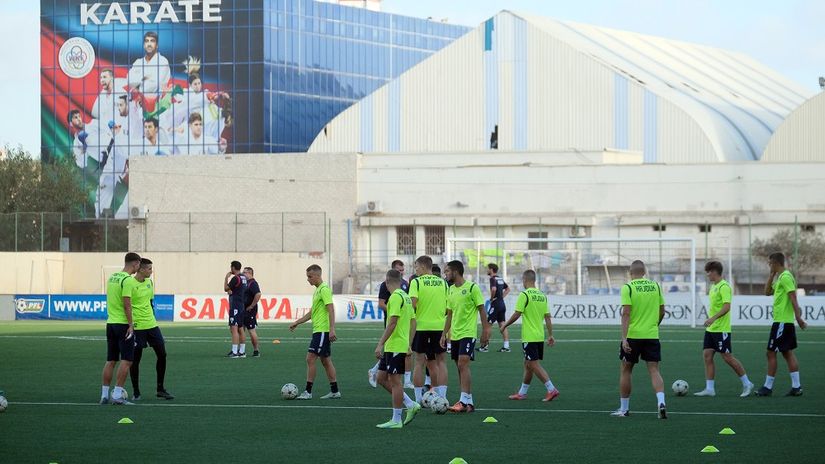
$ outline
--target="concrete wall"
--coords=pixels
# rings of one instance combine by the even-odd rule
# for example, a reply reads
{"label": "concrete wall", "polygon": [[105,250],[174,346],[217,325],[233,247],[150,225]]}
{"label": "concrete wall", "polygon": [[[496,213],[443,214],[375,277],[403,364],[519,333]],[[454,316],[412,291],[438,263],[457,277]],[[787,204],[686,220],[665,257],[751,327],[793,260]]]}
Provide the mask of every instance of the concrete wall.
{"label": "concrete wall", "polygon": [[[258,253],[188,253],[150,252],[142,255],[152,260],[157,293],[168,294],[180,293],[189,294],[200,294],[222,293],[222,280],[229,268],[229,262],[237,259],[245,266],[252,266],[262,288],[270,292],[301,294],[311,293],[312,288],[307,284],[304,269],[315,262],[328,271],[328,262],[302,254]],[[105,277],[123,267],[123,253],[28,253],[0,253],[0,259],[4,264],[0,270],[0,294],[38,294],[43,293],[92,294],[105,293]]]}
{"label": "concrete wall", "polygon": [[12,295],[0,295],[0,321],[7,321],[15,319],[15,312],[14,299]]}

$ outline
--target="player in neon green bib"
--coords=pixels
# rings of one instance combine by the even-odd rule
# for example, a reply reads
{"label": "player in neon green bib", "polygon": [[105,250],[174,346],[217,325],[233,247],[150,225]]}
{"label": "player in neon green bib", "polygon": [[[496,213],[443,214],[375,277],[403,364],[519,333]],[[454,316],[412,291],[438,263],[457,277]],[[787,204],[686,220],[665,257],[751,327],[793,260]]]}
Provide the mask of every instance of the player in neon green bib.
{"label": "player in neon green bib", "polygon": [[[536,288],[536,273],[532,270],[525,270],[522,275],[522,279],[525,290],[519,294],[514,314],[499,328],[503,335],[507,328],[523,315],[522,330],[522,343],[524,354],[524,371],[522,384],[518,392],[508,397],[512,400],[523,400],[527,398],[528,390],[534,374],[545,385],[547,392],[542,401],[551,401],[560,394],[557,390],[546,371],[541,365],[545,340],[547,345],[553,348],[555,341],[552,332],[552,325],[547,296]],[[547,335],[545,339],[544,324],[547,329]]]}
{"label": "player in neon green bib", "polygon": [[[377,428],[388,429],[401,428],[410,422],[421,409],[421,405],[411,400],[408,395],[404,392],[402,378],[405,368],[405,358],[410,348],[411,332],[414,328],[415,313],[411,299],[401,288],[401,274],[398,270],[392,269],[386,273],[386,287],[391,294],[387,301],[387,326],[375,349],[375,355],[379,360],[379,371],[377,375],[377,380],[392,396],[393,412],[392,419],[386,423],[378,424]],[[407,414],[405,420],[401,421],[402,406],[407,408]]]}
{"label": "player in neon green bib", "polygon": [[444,352],[447,350],[440,343],[442,333],[446,323],[446,316],[448,285],[441,277],[432,273],[432,258],[428,256],[419,256],[415,262],[415,270],[417,277],[410,283],[409,292],[416,313],[415,334],[412,343],[412,349],[416,354],[416,366],[413,379],[416,402],[422,398],[425,382],[425,366],[430,370],[431,384],[438,395],[446,398],[447,392],[447,371]]}
{"label": "player in neon green bib", "polygon": [[732,299],[732,292],[730,284],[722,278],[723,266],[719,261],[711,261],[705,264],[705,270],[708,280],[713,284],[709,292],[709,299],[708,318],[704,323],[705,328],[703,355],[706,375],[706,385],[705,389],[693,395],[698,396],[715,396],[715,367],[713,358],[716,352],[719,352],[723,359],[734,371],[742,382],[743,390],[740,397],[746,397],[750,395],[754,386],[750,381],[741,363],[733,356],[732,349],[730,311]]}
{"label": "player in neon green bib", "polygon": [[629,415],[629,404],[632,385],[632,370],[640,358],[646,362],[652,385],[656,394],[659,419],[667,419],[665,403],[664,386],[659,369],[661,358],[661,352],[658,327],[664,317],[664,301],[661,289],[658,283],[644,278],[646,271],[645,264],[639,260],[631,262],[630,271],[631,281],[621,288],[621,334],[622,338],[619,357],[621,361],[620,386],[620,408],[610,415],[617,417],[625,417]]}
{"label": "player in neon green bib", "polygon": [[802,389],[799,376],[799,366],[794,351],[797,347],[794,319],[802,330],[806,329],[807,323],[802,317],[801,310],[797,300],[795,279],[791,272],[785,268],[785,256],[781,253],[774,253],[769,256],[770,275],[765,287],[765,296],[773,296],[773,320],[767,348],[767,373],[765,383],[757,392],[757,396],[771,396],[777,368],[777,352],[781,352],[786,361],[790,375],[792,388],[785,396],[802,396]]}

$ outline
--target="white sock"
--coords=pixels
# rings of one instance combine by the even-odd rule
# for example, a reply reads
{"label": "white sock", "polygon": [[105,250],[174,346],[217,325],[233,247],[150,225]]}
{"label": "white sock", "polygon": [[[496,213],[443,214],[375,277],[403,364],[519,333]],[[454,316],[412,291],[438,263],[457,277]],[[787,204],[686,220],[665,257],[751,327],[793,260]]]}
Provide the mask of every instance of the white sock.
{"label": "white sock", "polygon": [[507,340],[503,342],[503,346],[504,348],[508,348],[509,350],[510,346],[509,340]]}
{"label": "white sock", "polygon": [[521,395],[527,395],[529,388],[529,386],[531,385],[522,383],[520,388],[518,392]]}
{"label": "white sock", "polygon": [[422,398],[423,391],[423,387],[419,387],[415,386],[414,389],[415,401],[417,402],[421,402]]}
{"label": "white sock", "polygon": [[112,394],[112,399],[119,399],[123,398],[123,393],[124,391],[122,387],[116,386],[113,391]]}
{"label": "white sock", "polygon": [[555,389],[555,387],[551,380],[549,378],[548,381],[544,384],[548,392],[549,392]]}
{"label": "white sock", "polygon": [[406,371],[404,375],[404,383],[407,384],[411,382],[411,373],[410,371]]}
{"label": "white sock", "polygon": [[665,404],[665,396],[664,392],[657,392],[656,395],[657,401],[657,405]]}
{"label": "white sock", "polygon": [[466,404],[473,405],[473,397],[471,393],[468,393],[466,396],[467,400],[465,402]]}
{"label": "white sock", "polygon": [[400,409],[393,408],[393,416],[392,421],[395,422],[401,422],[402,410],[402,409],[398,408]]}
{"label": "white sock", "polygon": [[715,380],[710,379],[706,379],[706,385],[705,389],[709,391],[715,391]]}
{"label": "white sock", "polygon": [[107,386],[102,386],[101,394],[101,398],[109,398],[109,394],[110,388],[107,384]]}
{"label": "white sock", "polygon": [[620,410],[625,411],[629,411],[629,407],[630,399],[629,397],[627,398],[620,398]]}
{"label": "white sock", "polygon": [[469,394],[464,392],[461,392],[459,401],[466,404],[469,404],[468,401]]}
{"label": "white sock", "polygon": [[447,395],[447,388],[449,388],[445,385],[441,385],[443,386],[436,386],[435,389],[437,394],[442,397],[446,399]]}
{"label": "white sock", "polygon": [[426,375],[425,378],[424,384],[432,386],[431,379],[432,378],[428,375]]}
{"label": "white sock", "polygon": [[799,375],[799,371],[795,371],[797,372],[790,372],[790,375],[792,383],[792,388],[800,388],[801,386]]}
{"label": "white sock", "polygon": [[774,380],[775,378],[772,376],[766,375],[764,386],[766,388],[771,389],[773,388]]}
{"label": "white sock", "polygon": [[245,343],[243,344],[239,344],[239,354],[244,354],[245,352]]}
{"label": "white sock", "polygon": [[371,372],[376,373],[378,370],[379,364],[380,366],[380,361],[378,362],[376,362],[374,366],[370,369]]}
{"label": "white sock", "polygon": [[742,381],[743,386],[747,386],[750,382],[751,383],[746,373],[740,377],[741,383]]}
{"label": "white sock", "polygon": [[238,344],[232,344],[232,352],[233,354],[237,354],[238,352]]}
{"label": "white sock", "polygon": [[403,399],[403,403],[406,408],[411,408],[417,402],[421,402],[419,401],[414,402],[408,395],[409,394],[404,393]]}

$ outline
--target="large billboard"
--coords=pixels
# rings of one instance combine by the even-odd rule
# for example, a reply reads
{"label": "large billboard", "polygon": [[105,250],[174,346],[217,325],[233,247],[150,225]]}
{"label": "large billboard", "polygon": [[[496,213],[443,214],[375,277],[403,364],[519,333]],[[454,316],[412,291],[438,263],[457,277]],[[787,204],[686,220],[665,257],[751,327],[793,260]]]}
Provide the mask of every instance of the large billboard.
{"label": "large billboard", "polygon": [[88,194],[87,213],[94,212],[95,217],[128,218],[129,159],[136,156],[168,156],[259,151],[262,143],[260,112],[263,71],[262,30],[263,0],[100,1],[78,0],[41,0],[41,56],[42,154],[44,161],[69,157],[76,165]]}

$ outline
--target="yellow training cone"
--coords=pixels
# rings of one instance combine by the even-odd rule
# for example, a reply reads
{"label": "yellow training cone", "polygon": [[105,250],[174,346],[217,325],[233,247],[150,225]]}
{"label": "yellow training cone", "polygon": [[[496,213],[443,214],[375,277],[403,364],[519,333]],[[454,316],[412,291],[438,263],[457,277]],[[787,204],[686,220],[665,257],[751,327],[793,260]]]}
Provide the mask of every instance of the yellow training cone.
{"label": "yellow training cone", "polygon": [[133,424],[134,422],[129,418],[123,418],[118,421],[118,424]]}
{"label": "yellow training cone", "polygon": [[467,461],[462,458],[458,457],[456,457],[449,462],[449,464],[468,464]]}
{"label": "yellow training cone", "polygon": [[718,453],[719,451],[716,447],[712,445],[708,445],[701,450],[702,453]]}
{"label": "yellow training cone", "polygon": [[485,423],[496,423],[498,422],[494,417],[490,416],[488,416],[482,421]]}
{"label": "yellow training cone", "polygon": [[271,342],[274,344],[279,344],[282,342],[278,339],[275,339]]}
{"label": "yellow training cone", "polygon": [[731,428],[727,427],[725,428],[724,428],[718,433],[721,435],[735,435],[735,433]]}

